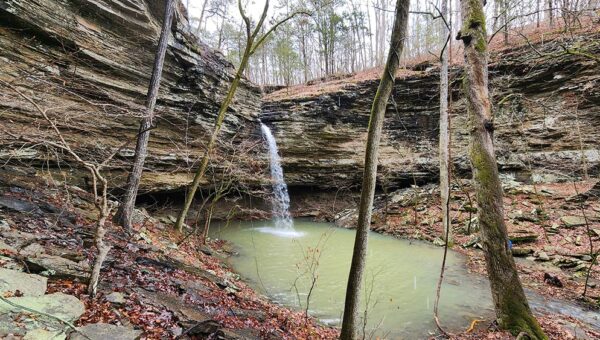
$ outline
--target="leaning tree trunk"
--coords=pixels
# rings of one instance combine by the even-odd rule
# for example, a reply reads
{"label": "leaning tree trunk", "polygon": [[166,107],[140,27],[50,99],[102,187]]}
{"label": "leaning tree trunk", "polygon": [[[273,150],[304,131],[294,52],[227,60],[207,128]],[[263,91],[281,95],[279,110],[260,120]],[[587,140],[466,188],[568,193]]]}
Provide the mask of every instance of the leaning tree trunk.
{"label": "leaning tree trunk", "polygon": [[511,252],[503,212],[503,194],[499,178],[493,143],[493,118],[488,89],[488,60],[485,21],[482,0],[461,0],[463,25],[457,36],[464,44],[465,69],[464,90],[466,94],[471,134],[470,155],[478,205],[478,216],[481,229],[481,236],[496,314],[500,327],[509,331],[515,335],[525,331],[531,339],[548,339],[533,316],[524,293]]}
{"label": "leaning tree trunk", "polygon": [[146,156],[151,127],[153,123],[154,109],[160,84],[165,55],[168,44],[169,33],[171,28],[172,16],[174,8],[173,4],[174,0],[166,0],[165,7],[165,14],[160,37],[155,57],[155,61],[146,99],[146,110],[145,115],[141,122],[138,134],[134,159],[131,171],[128,177],[126,192],[121,206],[116,215],[119,223],[129,231],[132,227],[132,217],[141,177]]}
{"label": "leaning tree trunk", "polygon": [[368,131],[363,179],[358,221],[353,254],[347,287],[342,327],[340,338],[346,340],[356,338],[356,331],[358,319],[361,286],[367,251],[368,233],[371,221],[371,213],[373,204],[376,180],[378,157],[378,151],[383,123],[388,100],[393,88],[396,75],[406,36],[410,0],[397,0],[396,7],[396,18],[394,24],[386,66],[379,85],[371,110],[371,116]]}

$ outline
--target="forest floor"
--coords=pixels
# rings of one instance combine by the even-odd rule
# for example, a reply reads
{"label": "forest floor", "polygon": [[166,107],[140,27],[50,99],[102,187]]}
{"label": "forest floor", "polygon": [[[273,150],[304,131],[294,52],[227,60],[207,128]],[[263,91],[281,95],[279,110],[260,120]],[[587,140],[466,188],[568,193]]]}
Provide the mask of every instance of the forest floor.
{"label": "forest floor", "polygon": [[[0,169],[0,279],[8,281],[22,272],[48,276],[46,298],[58,292],[77,297],[85,306],[85,311],[73,323],[78,326],[102,323],[123,326],[118,338],[126,340],[125,331],[139,330],[143,339],[193,338],[232,339],[252,338],[283,339],[336,338],[338,330],[319,325],[314,319],[274,304],[248,287],[237,275],[229,270],[223,260],[227,255],[227,245],[218,242],[204,247],[195,236],[182,241],[183,237],[158,220],[143,214],[136,215],[138,229],[133,236],[129,236],[119,227],[109,222],[106,239],[112,248],[103,267],[97,296],[91,299],[86,292],[86,280],[95,252],[92,246],[97,215],[91,195],[78,188],[53,184],[31,175]],[[19,339],[34,328],[56,331],[57,325],[45,324],[44,317],[20,309],[0,316],[0,338]],[[16,283],[18,290],[0,286],[0,293],[6,298],[21,298],[24,289]],[[65,325],[58,325],[58,333],[69,333],[70,329]],[[109,339],[115,335],[104,334],[92,339]],[[30,282],[42,279],[37,275],[25,279]]]}
{"label": "forest floor", "polygon": [[[527,185],[509,179],[502,182],[505,190],[504,204],[507,227],[520,277],[525,287],[540,294],[544,297],[570,302],[597,310],[600,306],[600,266],[596,263],[587,278],[592,259],[600,249],[600,203],[597,198],[582,203],[570,198],[591,188],[595,181]],[[430,185],[399,190],[386,196],[379,196],[375,204],[372,231],[400,238],[424,240],[440,246],[444,244],[442,240],[441,206],[437,186]],[[486,275],[485,261],[477,233],[478,227],[474,192],[467,181],[454,184],[451,195],[450,216],[452,220],[453,238],[452,249],[466,256],[469,272]],[[552,339],[600,339],[600,333],[571,318],[556,314],[539,316],[543,327]],[[510,335],[500,332],[488,333],[484,326],[477,333],[466,332],[456,336],[462,339],[469,338],[513,339]],[[356,223],[356,209],[348,209],[336,215],[337,225],[349,227]],[[585,297],[582,296],[588,279]]]}
{"label": "forest floor", "polygon": [[[166,222],[141,212],[136,216],[137,228],[133,236],[128,236],[120,227],[110,224],[107,239],[113,247],[103,268],[98,296],[91,298],[85,293],[85,282],[94,253],[93,242],[94,221],[97,217],[91,195],[75,187],[69,187],[27,174],[1,170],[0,175],[0,268],[48,276],[47,295],[60,292],[77,297],[86,306],[83,314],[74,322],[76,326],[105,323],[141,331],[142,338],[151,339],[174,338],[203,338],[228,339],[251,338],[280,339],[335,339],[339,330],[322,326],[302,313],[274,304],[254,291],[229,269],[225,260],[231,254],[229,245],[223,242],[212,242],[204,247],[194,235],[182,242],[183,236],[170,230]],[[598,222],[600,204],[596,201],[586,203],[568,202],[566,198],[591,186],[592,182],[539,185],[535,188],[521,184],[507,188],[505,201],[509,233],[526,238],[528,242],[515,242],[514,249],[523,249],[524,258],[517,261],[522,280],[527,287],[546,296],[580,303],[588,260],[590,239],[597,244],[599,235],[587,236],[587,227],[593,233],[600,232]],[[376,202],[374,230],[397,237],[426,240],[436,243],[441,230],[439,202],[433,186],[400,190],[388,196],[387,224],[381,198]],[[464,191],[454,189],[452,208],[455,244],[452,248],[466,255],[470,271],[485,274],[484,260],[476,239],[464,231],[468,218],[474,219],[475,214],[468,204],[468,186],[463,184]],[[552,339],[600,339],[600,334],[576,319],[556,314],[538,315],[542,326]],[[515,339],[507,333],[499,331],[492,325],[480,323],[473,330],[453,335],[455,339]],[[10,335],[2,322],[16,322],[19,327],[11,333],[18,338],[28,332],[26,318],[44,319],[26,312],[21,312],[7,320],[7,315],[0,316],[0,336]],[[596,265],[588,283],[587,303],[597,302],[600,293],[598,269]],[[557,278],[563,287],[544,281],[545,272]],[[0,289],[4,297],[19,296],[19,292]],[[584,211],[589,221],[586,227],[573,217],[582,217]],[[476,231],[476,221],[471,222],[472,231]],[[338,222],[345,218],[340,214]]]}

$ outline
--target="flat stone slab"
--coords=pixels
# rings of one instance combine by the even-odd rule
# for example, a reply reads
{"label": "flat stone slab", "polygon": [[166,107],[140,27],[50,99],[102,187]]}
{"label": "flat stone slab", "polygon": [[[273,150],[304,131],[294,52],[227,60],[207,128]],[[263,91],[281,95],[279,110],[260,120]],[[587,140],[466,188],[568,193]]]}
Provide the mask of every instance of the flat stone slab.
{"label": "flat stone slab", "polygon": [[0,207],[6,208],[12,210],[19,212],[30,213],[35,213],[37,214],[41,213],[40,208],[35,204],[9,196],[0,196]]}
{"label": "flat stone slab", "polygon": [[112,292],[106,296],[106,300],[112,303],[117,304],[125,304],[126,302],[126,300],[123,294],[119,292]]}
{"label": "flat stone slab", "polygon": [[0,338],[12,334],[18,336],[24,336],[30,332],[35,331],[31,336],[38,334],[47,334],[42,330],[54,333],[64,331],[67,326],[53,318],[25,310],[21,307],[26,307],[36,311],[52,315],[65,321],[72,322],[76,321],[85,311],[84,305],[80,300],[73,296],[61,293],[55,293],[42,296],[12,297],[7,300],[19,306],[13,306],[0,300]]}
{"label": "flat stone slab", "polygon": [[[20,306],[21,306],[52,315],[66,321],[72,322],[78,319],[85,311],[85,305],[76,297],[59,292],[42,296],[35,296],[13,297],[7,299],[7,300]],[[31,315],[32,313],[17,307],[12,306],[0,300],[0,313],[7,312],[23,312]]]}
{"label": "flat stone slab", "polygon": [[577,216],[561,216],[561,221],[567,228],[571,228],[585,225],[586,223],[585,219],[583,217]]}
{"label": "flat stone slab", "polygon": [[36,329],[28,332],[26,334],[23,338],[23,340],[62,340],[66,339],[66,333],[61,330],[55,331],[57,330],[52,330],[52,331],[44,329]]}
{"label": "flat stone slab", "polygon": [[142,331],[133,329],[129,327],[115,325],[103,323],[98,323],[96,324],[90,324],[77,328],[77,332],[72,332],[69,338],[71,340],[103,340],[110,339],[131,340],[135,340],[140,338]]}
{"label": "flat stone slab", "polygon": [[47,276],[62,278],[70,278],[87,279],[90,274],[89,266],[83,265],[77,262],[75,262],[59,256],[45,254],[41,254],[37,256],[27,258],[26,261],[32,270],[38,272],[46,271],[48,275]]}
{"label": "flat stone slab", "polygon": [[47,278],[36,274],[29,274],[22,272],[8,269],[0,268],[0,295],[9,292],[15,293],[18,290],[24,296],[41,296],[45,294],[47,287]]}

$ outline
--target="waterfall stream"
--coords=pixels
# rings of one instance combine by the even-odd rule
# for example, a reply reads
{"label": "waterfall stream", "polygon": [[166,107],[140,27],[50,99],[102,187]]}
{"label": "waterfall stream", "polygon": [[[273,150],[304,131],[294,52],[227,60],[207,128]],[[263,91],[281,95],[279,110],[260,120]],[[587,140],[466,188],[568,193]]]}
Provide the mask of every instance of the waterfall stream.
{"label": "waterfall stream", "polygon": [[275,139],[269,127],[261,123],[262,134],[267,143],[269,152],[271,179],[273,191],[272,213],[276,228],[286,230],[293,230],[293,221],[289,212],[290,200],[286,183],[285,182],[281,165],[281,161]]}

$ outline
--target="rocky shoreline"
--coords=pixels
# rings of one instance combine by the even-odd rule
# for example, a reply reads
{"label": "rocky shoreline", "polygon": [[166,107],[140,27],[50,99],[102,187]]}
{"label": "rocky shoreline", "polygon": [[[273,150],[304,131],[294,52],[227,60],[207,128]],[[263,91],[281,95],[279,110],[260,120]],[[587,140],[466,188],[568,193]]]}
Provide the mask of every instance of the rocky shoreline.
{"label": "rocky shoreline", "polygon": [[[549,299],[558,299],[596,311],[596,326],[600,316],[600,276],[598,263],[594,265],[588,279],[587,274],[597,249],[590,253],[590,241],[597,244],[600,239],[600,203],[596,200],[581,202],[571,199],[577,194],[585,191],[593,186],[595,181],[586,181],[563,183],[523,184],[506,177],[502,180],[505,191],[505,209],[507,225],[521,280],[529,290]],[[400,238],[422,240],[443,247],[439,196],[436,184],[422,187],[413,187],[378,196],[374,207],[372,231]],[[485,263],[477,235],[478,230],[473,192],[468,181],[459,181],[452,187],[450,211],[452,219],[453,239],[452,249],[465,255],[470,272],[486,276]],[[336,214],[333,219],[338,227],[353,228],[356,222],[356,208],[350,208]],[[580,324],[593,338],[598,336],[600,329]],[[551,316],[545,315],[560,325],[574,321],[561,321],[558,315]],[[587,282],[586,296],[582,295]],[[567,333],[575,336],[573,330]]]}
{"label": "rocky shoreline", "polygon": [[195,236],[182,241],[182,236],[170,231],[169,226],[139,210],[136,219],[137,232],[129,238],[119,226],[110,225],[106,240],[113,246],[102,271],[98,295],[90,299],[85,289],[93,253],[92,249],[95,212],[91,195],[76,187],[55,183],[46,178],[13,173],[9,181],[7,176],[0,176],[0,283],[0,292],[8,302],[0,302],[0,337],[14,339],[38,339],[42,336],[53,336],[57,339],[106,339],[110,338],[129,339],[199,338],[226,339],[293,339],[311,337],[334,338],[338,330],[321,326],[313,319],[272,303],[252,290],[226,265],[227,247],[221,242],[203,246]]}

